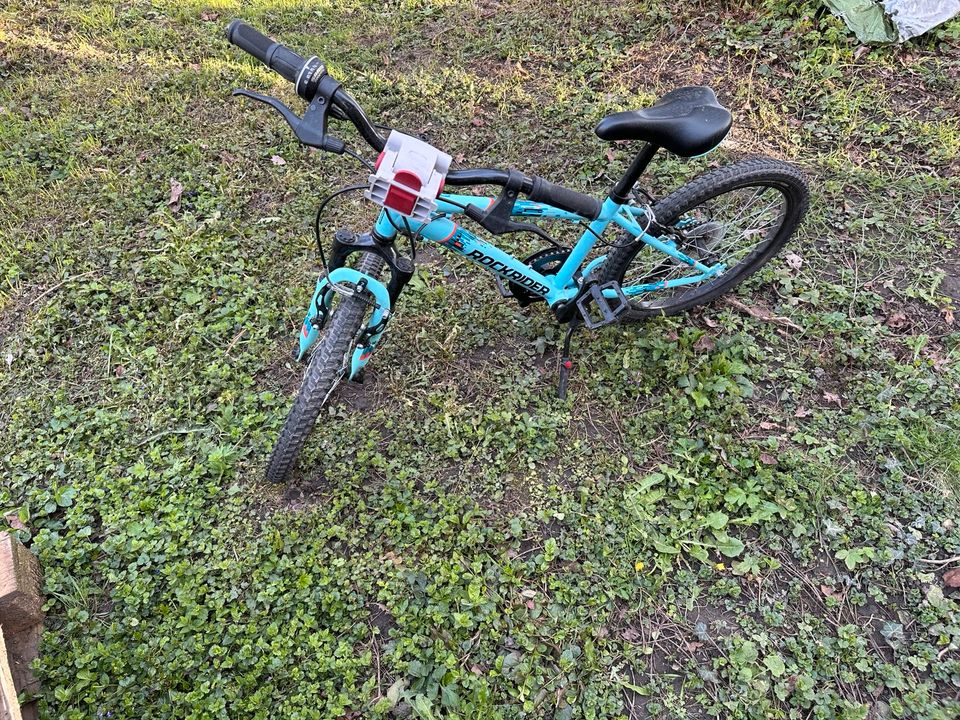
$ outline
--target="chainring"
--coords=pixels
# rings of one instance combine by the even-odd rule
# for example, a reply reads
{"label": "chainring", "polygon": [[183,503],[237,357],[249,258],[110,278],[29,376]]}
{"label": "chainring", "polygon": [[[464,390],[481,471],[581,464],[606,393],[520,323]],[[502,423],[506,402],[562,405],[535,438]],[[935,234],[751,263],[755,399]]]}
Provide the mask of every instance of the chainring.
{"label": "chainring", "polygon": [[[564,248],[547,248],[533,253],[524,259],[522,263],[543,274],[552,274],[557,272],[570,254],[571,250]],[[514,282],[508,282],[507,286],[520,306],[523,307],[537,301],[543,301],[543,297]]]}

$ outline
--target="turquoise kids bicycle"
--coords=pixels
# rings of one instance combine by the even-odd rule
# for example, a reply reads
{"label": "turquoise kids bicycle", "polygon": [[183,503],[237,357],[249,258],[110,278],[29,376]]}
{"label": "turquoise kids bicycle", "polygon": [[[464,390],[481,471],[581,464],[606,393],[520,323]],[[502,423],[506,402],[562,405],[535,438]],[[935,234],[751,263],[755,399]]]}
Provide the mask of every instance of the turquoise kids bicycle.
{"label": "turquoise kids bicycle", "polygon": [[[809,203],[805,177],[794,166],[774,159],[752,158],[709,171],[659,201],[634,186],[660,148],[684,158],[706,154],[723,140],[731,126],[731,116],[708,87],[682,87],[666,94],[650,107],[606,116],[595,128],[601,140],[644,142],[626,171],[602,201],[514,169],[450,169],[451,156],[419,139],[373,123],[316,56],[306,59],[236,19],[227,27],[228,40],[292,82],[308,106],[301,118],[277,99],[243,89],[233,93],[264,102],[280,113],[303,144],[361,160],[371,171],[365,184],[340,189],[322,202],[315,221],[318,250],[323,268],[303,324],[294,356],[308,363],[303,383],[270,458],[266,475],[273,483],[286,481],[322,408],[343,378],[357,379],[382,338],[402,290],[414,273],[414,251],[417,240],[431,241],[482,266],[493,274],[503,296],[525,306],[542,300],[568,329],[560,362],[559,395],[564,397],[571,369],[570,338],[578,327],[594,328],[613,323],[679,313],[717,298],[751,275],[775,255],[801,223]],[[382,208],[372,230],[364,234],[336,231],[328,259],[320,240],[320,219],[328,201],[340,194],[358,190]],[[530,231],[549,246],[520,260],[458,224],[462,215],[493,235]],[[348,121],[380,156],[371,164],[328,131],[329,120]],[[584,227],[574,247],[562,246],[530,219],[562,220]],[[496,198],[445,192],[445,187],[499,186]],[[401,236],[410,239],[410,256],[403,255],[396,243]],[[611,225],[619,231],[612,241],[603,240]],[[587,260],[594,247],[606,248],[608,252]]]}

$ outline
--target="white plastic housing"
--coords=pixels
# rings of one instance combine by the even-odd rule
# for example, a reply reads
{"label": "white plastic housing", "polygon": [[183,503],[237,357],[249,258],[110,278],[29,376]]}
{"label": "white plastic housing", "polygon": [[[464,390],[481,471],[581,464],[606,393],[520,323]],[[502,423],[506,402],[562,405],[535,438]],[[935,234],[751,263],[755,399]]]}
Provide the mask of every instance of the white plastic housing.
{"label": "white plastic housing", "polygon": [[429,221],[430,213],[437,208],[436,199],[441,191],[452,160],[451,156],[418,139],[392,130],[387,140],[386,146],[378,159],[375,173],[369,176],[370,187],[364,194],[367,199],[417,221],[424,222]]}

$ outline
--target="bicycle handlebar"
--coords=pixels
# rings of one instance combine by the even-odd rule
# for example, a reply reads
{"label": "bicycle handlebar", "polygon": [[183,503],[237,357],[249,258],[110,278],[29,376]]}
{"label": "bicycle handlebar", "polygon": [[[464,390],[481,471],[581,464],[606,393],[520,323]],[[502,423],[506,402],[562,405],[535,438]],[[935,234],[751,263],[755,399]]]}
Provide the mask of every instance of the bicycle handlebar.
{"label": "bicycle handlebar", "polygon": [[306,59],[280,43],[273,40],[239,19],[235,19],[226,27],[226,36],[228,41],[240,48],[283,77],[290,82],[296,84],[298,76],[306,63]]}
{"label": "bicycle handlebar", "polygon": [[537,202],[543,202],[593,220],[599,216],[601,209],[601,204],[597,199],[579,192],[550,182],[535,175],[532,179],[532,188],[526,192],[530,200]]}
{"label": "bicycle handlebar", "polygon": [[[313,100],[320,82],[327,73],[324,64],[315,56],[307,59],[240,20],[235,18],[226,28],[227,40],[294,84],[297,94],[309,102]],[[600,213],[600,203],[594,198],[537,177],[525,177],[520,191],[534,201],[546,203],[594,220]],[[331,96],[331,103],[345,115],[375,151],[382,151],[386,142],[355,99],[339,87]],[[504,186],[508,178],[508,171],[489,168],[481,168],[448,172],[445,184],[453,186],[465,186],[486,184]]]}

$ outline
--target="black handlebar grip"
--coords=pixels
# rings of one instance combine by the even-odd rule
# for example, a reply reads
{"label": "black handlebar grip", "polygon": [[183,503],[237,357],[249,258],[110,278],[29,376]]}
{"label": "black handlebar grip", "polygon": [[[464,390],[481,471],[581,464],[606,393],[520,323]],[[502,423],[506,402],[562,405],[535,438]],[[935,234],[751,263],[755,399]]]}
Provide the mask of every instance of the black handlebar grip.
{"label": "black handlebar grip", "polygon": [[227,27],[226,32],[227,40],[259,60],[268,67],[275,71],[290,82],[295,83],[306,62],[305,58],[287,48],[281,44],[264,35],[249,25],[237,19],[232,21]]}
{"label": "black handlebar grip", "polygon": [[599,216],[601,209],[601,204],[597,199],[559,185],[554,184],[539,177],[534,177],[532,188],[528,194],[529,199],[536,202],[543,202],[592,220]]}

